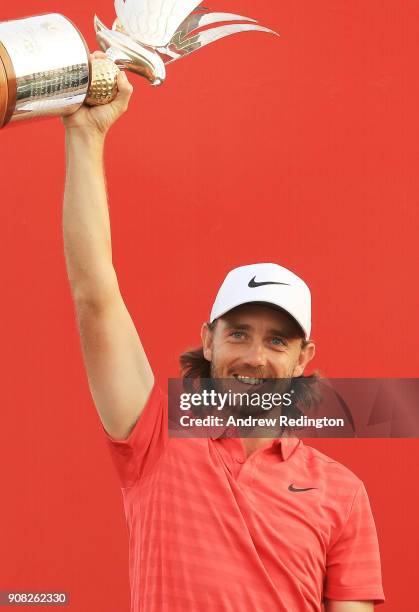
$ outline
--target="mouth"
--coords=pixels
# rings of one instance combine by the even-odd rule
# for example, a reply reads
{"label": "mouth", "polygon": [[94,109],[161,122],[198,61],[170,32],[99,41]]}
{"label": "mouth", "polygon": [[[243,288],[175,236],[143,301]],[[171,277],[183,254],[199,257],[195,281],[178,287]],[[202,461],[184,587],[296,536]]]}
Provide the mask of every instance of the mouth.
{"label": "mouth", "polygon": [[247,385],[256,386],[264,384],[269,379],[265,378],[259,378],[246,376],[235,374],[233,374],[233,377],[238,381],[242,383]]}

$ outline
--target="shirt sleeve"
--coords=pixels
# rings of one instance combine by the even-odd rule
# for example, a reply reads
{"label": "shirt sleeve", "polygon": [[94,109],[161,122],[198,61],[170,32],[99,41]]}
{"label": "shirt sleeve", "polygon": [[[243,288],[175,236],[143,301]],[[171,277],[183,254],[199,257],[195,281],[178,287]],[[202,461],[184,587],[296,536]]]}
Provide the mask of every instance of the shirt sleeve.
{"label": "shirt sleeve", "polygon": [[107,431],[102,427],[111,455],[112,460],[116,468],[122,488],[129,488],[153,469],[163,452],[168,441],[168,403],[167,396],[155,382],[142,413],[127,438],[123,440],[117,440],[111,437]]}
{"label": "shirt sleeve", "polygon": [[332,545],[327,554],[326,565],[326,576],[324,592],[324,597],[332,600],[347,601],[372,601],[377,604],[383,603],[385,599],[382,584],[380,556],[376,528],[367,493],[362,482],[355,495],[349,515],[336,541]]}

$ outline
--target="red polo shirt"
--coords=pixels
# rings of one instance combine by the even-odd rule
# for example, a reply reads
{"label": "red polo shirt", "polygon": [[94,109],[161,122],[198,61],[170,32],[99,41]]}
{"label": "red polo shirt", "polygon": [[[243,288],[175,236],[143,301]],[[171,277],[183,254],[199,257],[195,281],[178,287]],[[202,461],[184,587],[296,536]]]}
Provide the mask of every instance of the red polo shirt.
{"label": "red polo shirt", "polygon": [[200,610],[222,612],[295,612],[320,611],[322,599],[384,601],[376,530],[365,488],[359,479],[345,467],[295,438],[276,439],[246,458],[242,440],[230,438],[206,439],[168,438],[168,397],[155,384],[142,415],[126,440],[118,442],[105,433],[120,479],[129,534],[131,612],[195,612]]}

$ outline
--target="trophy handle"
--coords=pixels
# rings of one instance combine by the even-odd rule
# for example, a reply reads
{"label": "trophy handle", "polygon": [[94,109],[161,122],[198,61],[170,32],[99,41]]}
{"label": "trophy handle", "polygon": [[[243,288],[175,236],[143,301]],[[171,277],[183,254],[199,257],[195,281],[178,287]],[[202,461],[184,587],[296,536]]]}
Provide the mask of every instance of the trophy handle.
{"label": "trophy handle", "polygon": [[89,88],[84,103],[90,106],[103,105],[112,101],[116,96],[118,91],[117,84],[117,76],[120,70],[113,60],[107,58],[105,59],[94,59],[91,63],[91,75]]}

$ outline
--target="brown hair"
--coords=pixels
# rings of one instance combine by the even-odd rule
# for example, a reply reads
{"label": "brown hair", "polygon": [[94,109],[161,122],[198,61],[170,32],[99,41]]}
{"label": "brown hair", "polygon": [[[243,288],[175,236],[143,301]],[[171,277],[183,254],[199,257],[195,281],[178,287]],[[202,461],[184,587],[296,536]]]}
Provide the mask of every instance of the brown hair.
{"label": "brown hair", "polygon": [[[189,350],[180,355],[179,359],[181,372],[181,376],[185,379],[186,378],[197,379],[202,378],[211,379],[211,363],[205,359],[203,352],[203,347]],[[207,322],[207,326],[210,331],[214,331],[218,318],[211,323]]]}

